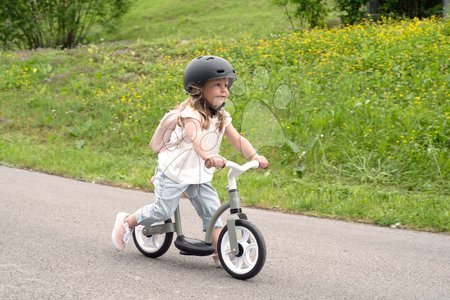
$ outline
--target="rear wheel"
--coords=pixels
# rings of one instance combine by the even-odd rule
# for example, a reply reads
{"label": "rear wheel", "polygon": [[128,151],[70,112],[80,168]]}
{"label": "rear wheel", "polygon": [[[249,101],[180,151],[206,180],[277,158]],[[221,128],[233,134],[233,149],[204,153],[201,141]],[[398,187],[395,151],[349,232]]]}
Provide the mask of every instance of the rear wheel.
{"label": "rear wheel", "polygon": [[[155,234],[147,237],[143,234],[143,230],[144,226],[136,226],[133,232],[133,237],[134,243],[138,250],[144,255],[148,257],[155,258],[160,256],[167,252],[168,248],[169,249],[173,239],[173,232],[170,232],[162,234]],[[163,222],[156,223],[152,225],[159,225],[165,223],[172,223],[171,218]]]}
{"label": "rear wheel", "polygon": [[263,236],[256,226],[245,220],[237,220],[235,225],[239,251],[237,255],[232,252],[230,247],[228,226],[225,226],[220,233],[218,241],[218,254],[222,265],[227,272],[232,276],[238,279],[246,280],[255,276],[260,272],[264,265],[266,256],[266,248]]}

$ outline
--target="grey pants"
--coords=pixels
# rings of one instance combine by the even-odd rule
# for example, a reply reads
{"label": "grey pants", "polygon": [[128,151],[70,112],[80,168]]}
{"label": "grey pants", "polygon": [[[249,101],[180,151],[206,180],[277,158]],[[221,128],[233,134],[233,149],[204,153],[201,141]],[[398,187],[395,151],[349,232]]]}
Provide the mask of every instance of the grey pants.
{"label": "grey pants", "polygon": [[[183,193],[189,198],[197,213],[203,222],[203,230],[205,231],[213,215],[220,206],[220,201],[217,192],[210,183],[194,184],[188,184],[178,183],[173,181],[165,175],[162,171],[158,169],[155,176],[155,195],[156,201],[137,210],[136,213],[136,220],[139,224],[143,219],[148,219],[153,223],[167,220],[173,215],[178,205],[180,199]],[[219,228],[223,226],[221,221],[219,218],[214,226]]]}

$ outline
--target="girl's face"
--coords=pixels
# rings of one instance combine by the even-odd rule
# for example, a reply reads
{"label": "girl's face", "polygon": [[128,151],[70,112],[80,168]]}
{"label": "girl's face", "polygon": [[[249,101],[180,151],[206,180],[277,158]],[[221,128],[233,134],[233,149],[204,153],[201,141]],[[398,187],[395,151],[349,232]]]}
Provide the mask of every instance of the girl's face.
{"label": "girl's face", "polygon": [[229,79],[222,78],[220,79],[208,80],[203,87],[203,97],[207,100],[210,105],[214,107],[218,107],[222,105],[226,101],[230,94],[229,89]]}

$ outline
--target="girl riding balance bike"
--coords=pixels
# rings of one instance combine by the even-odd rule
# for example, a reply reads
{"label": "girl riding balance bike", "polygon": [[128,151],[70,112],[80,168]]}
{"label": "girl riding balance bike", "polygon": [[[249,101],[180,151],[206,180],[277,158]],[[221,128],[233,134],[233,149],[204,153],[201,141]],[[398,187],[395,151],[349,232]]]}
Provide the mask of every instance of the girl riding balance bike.
{"label": "girl riding balance bike", "polygon": [[[138,209],[132,215],[121,211],[117,214],[111,238],[114,249],[122,251],[133,234],[136,245],[141,252],[154,257],[161,255],[168,249],[159,248],[156,256],[152,251],[146,251],[139,242],[149,242],[143,238],[156,240],[157,235],[173,236],[173,232],[177,232],[178,236],[175,245],[181,249],[181,254],[200,255],[213,255],[213,260],[216,265],[220,264],[233,276],[240,279],[247,279],[253,277],[261,270],[265,257],[264,241],[259,231],[247,220],[240,207],[239,197],[235,184],[236,177],[250,168],[267,168],[269,164],[266,158],[258,154],[249,141],[240,135],[231,122],[231,117],[223,108],[230,94],[230,88],[237,76],[231,64],[225,59],[215,56],[202,56],[194,59],[187,65],[183,77],[184,88],[189,97],[165,116],[157,128],[150,145],[158,154],[158,166],[154,177],[155,193],[155,202]],[[197,213],[203,222],[203,229],[206,233],[205,241],[188,240],[182,235],[178,205],[183,194],[189,198]],[[215,168],[230,167],[229,180],[229,203],[221,206],[218,195],[211,183]],[[233,146],[250,162],[242,166],[229,162],[218,153],[224,135]],[[227,220],[227,226],[223,227],[220,216],[229,206],[231,215]],[[256,262],[249,255],[256,244],[260,248]],[[175,213],[175,225],[171,226],[171,217]],[[167,243],[163,245],[168,248]]]}

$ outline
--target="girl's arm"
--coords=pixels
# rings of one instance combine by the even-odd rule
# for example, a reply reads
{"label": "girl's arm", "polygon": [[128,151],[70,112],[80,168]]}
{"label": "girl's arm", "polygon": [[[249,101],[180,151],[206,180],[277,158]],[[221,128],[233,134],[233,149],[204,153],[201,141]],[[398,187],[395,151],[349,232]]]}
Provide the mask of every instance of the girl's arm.
{"label": "girl's arm", "polygon": [[229,142],[233,145],[235,149],[241,153],[246,159],[251,160],[257,160],[260,164],[260,168],[267,168],[269,164],[266,158],[263,156],[258,155],[256,151],[249,141],[241,135],[235,128],[231,123],[226,128],[224,133]]}
{"label": "girl's arm", "polygon": [[209,159],[211,160],[215,168],[221,168],[225,167],[226,159],[218,155],[211,156],[201,148],[201,137],[197,133],[201,131],[201,125],[199,121],[195,119],[191,118],[187,118],[182,120],[186,137],[190,140],[193,144],[194,149],[201,159],[205,161]]}

